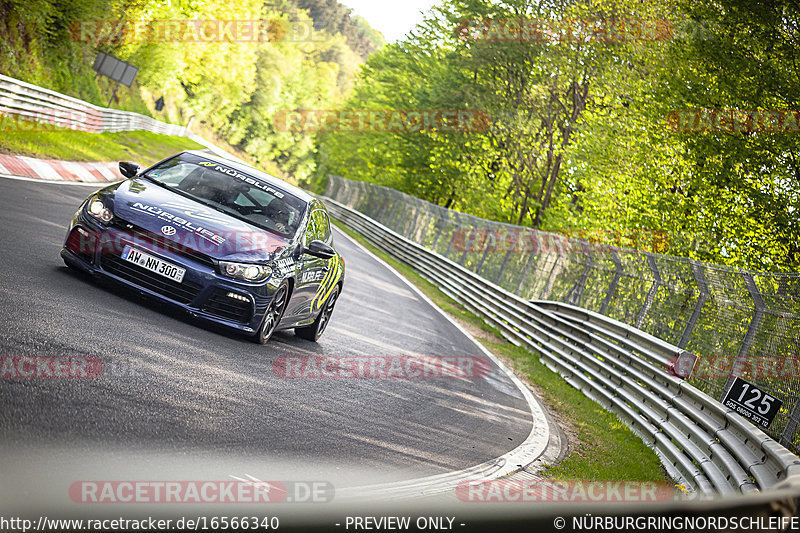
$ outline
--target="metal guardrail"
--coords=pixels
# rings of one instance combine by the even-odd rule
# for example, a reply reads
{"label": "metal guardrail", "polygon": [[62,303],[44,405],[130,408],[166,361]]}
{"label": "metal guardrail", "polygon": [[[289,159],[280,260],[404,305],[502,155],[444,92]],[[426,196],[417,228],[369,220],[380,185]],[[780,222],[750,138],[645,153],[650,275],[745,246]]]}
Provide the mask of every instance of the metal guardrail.
{"label": "metal guardrail", "polygon": [[[800,273],[759,273],[636,249],[625,248],[592,242],[590,233],[579,239],[480,218],[451,210],[379,185],[330,176],[326,195],[372,218],[406,238],[433,251],[523,299],[559,301],[591,310],[642,330],[700,357],[689,383],[721,401],[737,375],[784,403],[766,433],[797,454],[800,450]],[[657,232],[637,232],[640,245],[652,245],[683,236]],[[598,240],[615,237],[607,234]]]}
{"label": "metal guardrail", "polygon": [[548,301],[528,301],[470,271],[457,263],[412,241],[361,213],[329,198],[325,198],[330,213],[394,258],[409,265],[447,294],[500,331],[505,338],[538,354],[542,362],[588,396],[619,416],[631,429],[656,451],[672,478],[702,495],[746,493],[789,487],[800,492],[800,459],[766,434],[713,398],[668,371],[670,365],[684,350],[638,329],[603,315],[565,303]]}
{"label": "metal guardrail", "polygon": [[216,155],[245,163],[244,161],[190,131],[187,127],[163,122],[137,113],[100,107],[72,97],[0,74],[0,115],[15,116],[28,121],[93,133],[135,131],[146,131],[168,135],[185,137],[203,146]]}
{"label": "metal guardrail", "polygon": [[0,74],[0,114],[17,116],[27,120],[46,123],[61,127],[90,132],[114,132],[143,130],[163,134],[178,136],[187,136],[187,129],[183,126],[165,123],[143,115],[131,112],[99,107],[84,101],[12,78]]}

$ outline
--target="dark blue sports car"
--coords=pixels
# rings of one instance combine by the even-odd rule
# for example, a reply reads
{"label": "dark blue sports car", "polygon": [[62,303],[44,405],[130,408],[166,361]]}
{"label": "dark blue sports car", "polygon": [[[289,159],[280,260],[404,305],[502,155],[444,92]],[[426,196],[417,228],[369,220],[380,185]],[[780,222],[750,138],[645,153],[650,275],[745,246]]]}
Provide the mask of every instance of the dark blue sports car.
{"label": "dark blue sports car", "polygon": [[137,164],[120,162],[120,169],[127,180],[105,188],[90,196],[73,216],[61,255],[69,267],[104,277],[181,308],[193,316],[233,328],[264,344],[276,330],[293,328],[298,336],[316,342],[324,332],[343,286],[344,262],[332,247],[331,225],[324,205],[306,192],[246,165],[198,152],[184,152],[141,172]]}

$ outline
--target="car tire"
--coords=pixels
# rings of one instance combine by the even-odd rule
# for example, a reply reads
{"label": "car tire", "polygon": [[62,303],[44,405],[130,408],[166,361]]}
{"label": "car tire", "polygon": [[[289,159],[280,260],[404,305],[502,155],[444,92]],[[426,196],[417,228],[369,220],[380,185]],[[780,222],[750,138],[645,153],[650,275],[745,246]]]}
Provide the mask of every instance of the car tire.
{"label": "car tire", "polygon": [[272,301],[266,311],[260,327],[253,340],[262,345],[268,342],[276,330],[282,318],[287,306],[289,293],[288,284],[284,282],[276,291]]}
{"label": "car tire", "polygon": [[329,322],[339,295],[339,287],[337,286],[332,292],[319,314],[313,323],[308,326],[295,328],[295,334],[304,339],[314,342],[318,341],[326,329]]}

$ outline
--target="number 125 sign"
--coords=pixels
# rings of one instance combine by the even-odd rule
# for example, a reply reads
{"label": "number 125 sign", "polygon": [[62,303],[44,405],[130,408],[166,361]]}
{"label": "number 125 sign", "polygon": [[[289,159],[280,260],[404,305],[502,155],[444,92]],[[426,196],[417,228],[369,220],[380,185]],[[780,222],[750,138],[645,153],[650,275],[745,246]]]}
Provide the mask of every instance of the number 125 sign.
{"label": "number 125 sign", "polygon": [[722,402],[725,406],[735,411],[741,415],[764,428],[768,428],[782,405],[782,401],[770,395],[753,385],[737,377]]}

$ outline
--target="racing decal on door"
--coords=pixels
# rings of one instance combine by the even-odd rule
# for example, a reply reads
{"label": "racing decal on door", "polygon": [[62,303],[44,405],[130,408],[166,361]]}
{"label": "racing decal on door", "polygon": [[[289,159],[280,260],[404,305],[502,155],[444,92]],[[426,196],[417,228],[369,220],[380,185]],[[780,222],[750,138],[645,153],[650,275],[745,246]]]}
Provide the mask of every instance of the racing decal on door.
{"label": "racing decal on door", "polygon": [[328,260],[328,270],[312,302],[311,306],[312,312],[315,312],[322,307],[323,304],[327,299],[339,281],[342,268],[338,257],[333,257]]}
{"label": "racing decal on door", "polygon": [[293,272],[295,263],[294,259],[290,258],[279,259],[276,263],[277,270],[279,271],[282,276],[287,276]]}
{"label": "racing decal on door", "polygon": [[314,282],[321,282],[325,277],[329,269],[325,268],[326,269],[316,269],[303,272],[300,278],[300,282],[304,284]]}

